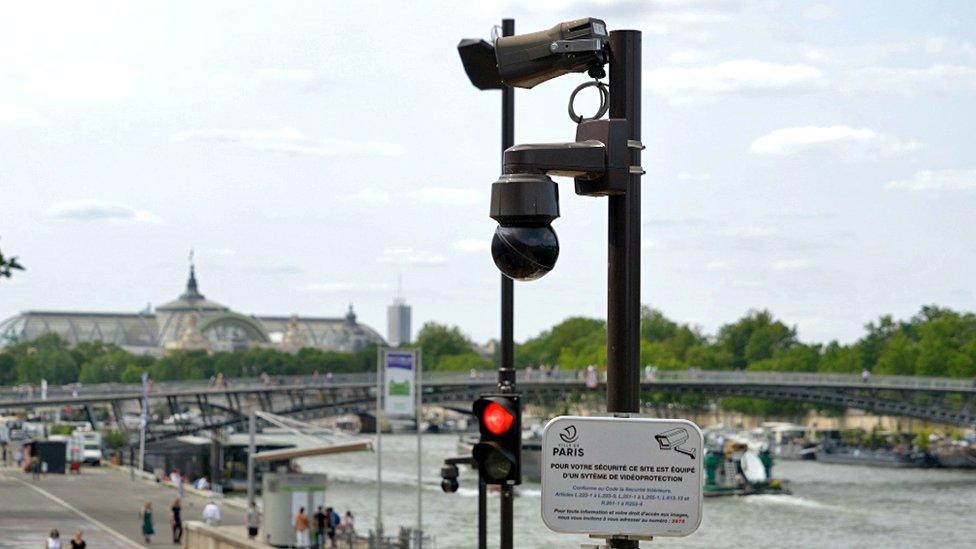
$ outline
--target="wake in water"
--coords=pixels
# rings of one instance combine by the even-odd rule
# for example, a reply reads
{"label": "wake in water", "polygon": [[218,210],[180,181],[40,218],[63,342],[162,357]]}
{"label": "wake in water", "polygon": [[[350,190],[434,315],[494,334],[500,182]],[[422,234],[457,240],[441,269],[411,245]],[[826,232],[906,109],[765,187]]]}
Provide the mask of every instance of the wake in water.
{"label": "wake in water", "polygon": [[748,503],[766,505],[778,505],[800,507],[809,509],[813,509],[835,511],[843,511],[841,507],[830,505],[793,495],[777,494],[762,494],[760,495],[751,495],[744,498]]}

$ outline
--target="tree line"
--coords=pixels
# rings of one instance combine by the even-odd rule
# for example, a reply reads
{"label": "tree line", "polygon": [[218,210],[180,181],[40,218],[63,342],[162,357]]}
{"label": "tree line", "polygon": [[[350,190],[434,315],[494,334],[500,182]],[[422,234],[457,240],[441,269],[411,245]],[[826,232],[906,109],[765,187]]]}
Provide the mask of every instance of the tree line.
{"label": "tree line", "polygon": [[[752,311],[709,336],[696,326],[671,321],[656,309],[642,308],[641,337],[641,363],[664,369],[698,368],[716,370],[858,373],[864,370],[880,375],[976,377],[976,315],[928,305],[907,320],[895,320],[888,315],[866,325],[864,335],[853,343],[806,343],[798,340],[796,326],[789,326],[765,310]],[[182,352],[160,357],[133,355],[113,344],[86,341],[73,346],[54,333],[37,339],[8,346],[0,354],[0,385],[39,383],[42,378],[52,383],[138,382],[144,370],[155,380],[205,379],[220,373],[230,377],[253,377],[265,373],[273,376],[363,372],[376,370],[376,345],[370,345],[352,354],[305,348],[294,354],[266,347],[234,352]],[[564,370],[606,365],[606,322],[597,318],[571,317],[517,346],[515,356],[517,368],[556,366]],[[458,327],[429,322],[422,327],[412,347],[422,347],[425,371],[461,371],[494,368],[498,358],[477,352],[472,342]]]}

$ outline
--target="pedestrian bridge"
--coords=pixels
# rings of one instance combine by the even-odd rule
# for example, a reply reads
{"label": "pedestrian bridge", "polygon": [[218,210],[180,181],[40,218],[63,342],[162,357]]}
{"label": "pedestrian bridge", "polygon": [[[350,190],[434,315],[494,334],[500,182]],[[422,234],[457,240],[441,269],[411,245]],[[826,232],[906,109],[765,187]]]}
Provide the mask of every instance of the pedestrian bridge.
{"label": "pedestrian bridge", "polygon": [[[841,408],[854,408],[877,414],[908,417],[967,427],[976,426],[976,383],[965,379],[897,376],[875,376],[864,380],[860,375],[729,371],[688,370],[658,371],[641,379],[641,393],[699,394],[712,397],[737,396],[806,403]],[[331,377],[295,376],[263,381],[257,378],[232,380],[227,386],[217,387],[205,381],[160,382],[153,385],[148,393],[150,415],[149,438],[158,438],[241,423],[251,408],[301,418],[350,413],[363,413],[375,408],[375,374],[350,374]],[[143,393],[140,384],[101,384],[85,386],[51,387],[45,395],[23,388],[0,388],[0,410],[82,409],[93,424],[103,417],[131,428],[137,427]],[[481,393],[494,390],[494,372],[481,372],[477,375],[448,372],[424,373],[423,403],[442,404],[464,409]],[[603,393],[606,385],[599,379],[594,387],[586,387],[584,371],[555,370],[544,374],[535,370],[518,372],[518,390],[528,399],[557,399],[583,392]]]}

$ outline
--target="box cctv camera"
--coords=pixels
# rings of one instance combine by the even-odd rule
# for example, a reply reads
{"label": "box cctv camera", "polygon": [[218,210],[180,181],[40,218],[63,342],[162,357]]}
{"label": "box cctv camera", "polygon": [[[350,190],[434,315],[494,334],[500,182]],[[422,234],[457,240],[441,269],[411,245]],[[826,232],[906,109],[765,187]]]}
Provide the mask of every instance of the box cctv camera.
{"label": "box cctv camera", "polygon": [[664,432],[654,436],[661,450],[671,450],[688,456],[694,460],[695,454],[694,448],[688,449],[680,446],[689,440],[690,435],[687,429],[678,427]]}

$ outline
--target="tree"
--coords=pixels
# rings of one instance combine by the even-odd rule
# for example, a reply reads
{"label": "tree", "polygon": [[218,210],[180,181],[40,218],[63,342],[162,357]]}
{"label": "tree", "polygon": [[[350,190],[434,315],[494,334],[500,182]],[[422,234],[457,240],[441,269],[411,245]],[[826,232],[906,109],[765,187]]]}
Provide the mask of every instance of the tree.
{"label": "tree", "polygon": [[0,278],[10,278],[12,275],[12,271],[17,270],[23,271],[26,269],[18,262],[18,258],[14,256],[7,258],[0,251]]}
{"label": "tree", "polygon": [[732,367],[738,369],[745,368],[749,363],[766,359],[772,358],[777,351],[788,349],[797,343],[795,328],[791,328],[779,321],[775,320],[770,312],[766,310],[752,311],[735,323],[722,326],[717,337],[719,346],[732,356]]}
{"label": "tree", "polygon": [[418,334],[417,340],[414,345],[422,349],[425,370],[433,371],[441,369],[441,358],[457,355],[473,354],[473,348],[471,342],[460,330],[457,326],[449,326],[427,321],[422,327]]}

